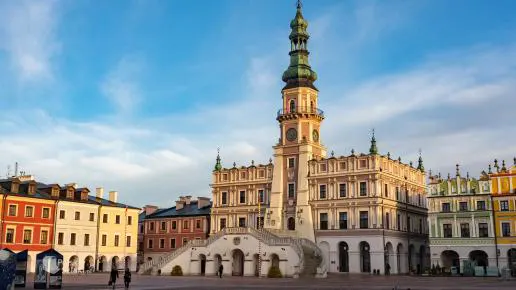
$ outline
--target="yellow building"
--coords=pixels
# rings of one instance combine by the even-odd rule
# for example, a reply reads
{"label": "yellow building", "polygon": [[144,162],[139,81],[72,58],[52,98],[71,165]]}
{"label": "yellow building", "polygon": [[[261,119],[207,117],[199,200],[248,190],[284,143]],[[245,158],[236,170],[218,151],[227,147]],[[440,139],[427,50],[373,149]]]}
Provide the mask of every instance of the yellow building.
{"label": "yellow building", "polygon": [[114,265],[118,269],[129,267],[132,272],[136,270],[137,253],[138,221],[139,208],[129,207],[123,204],[117,203],[118,192],[114,191],[109,192],[109,199],[103,199],[103,188],[98,188],[96,192],[96,196],[95,200],[99,203],[98,216],[98,226],[99,230],[98,234],[97,253],[97,269],[100,271],[110,271]]}
{"label": "yellow building", "polygon": [[499,256],[499,264],[500,268],[508,267],[512,269],[513,273],[516,273],[516,158],[514,158],[514,164],[508,168],[503,160],[501,168],[496,159],[494,162],[494,173],[489,165],[489,176],[491,180],[492,195],[495,214],[495,225],[496,239]]}

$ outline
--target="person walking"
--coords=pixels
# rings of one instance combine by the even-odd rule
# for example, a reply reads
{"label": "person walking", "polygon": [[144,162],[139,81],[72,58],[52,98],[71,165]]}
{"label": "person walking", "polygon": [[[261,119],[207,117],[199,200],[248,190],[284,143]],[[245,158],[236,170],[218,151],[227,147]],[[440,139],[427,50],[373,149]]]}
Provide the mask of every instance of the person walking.
{"label": "person walking", "polygon": [[116,281],[119,276],[119,274],[116,268],[113,267],[110,273],[110,285],[114,286],[113,287],[114,290],[116,286]]}
{"label": "person walking", "polygon": [[390,275],[390,268],[391,268],[389,263],[387,263],[386,266],[386,275]]}
{"label": "person walking", "polygon": [[129,289],[129,285],[131,281],[131,273],[128,267],[127,269],[126,267],[124,275],[124,279],[125,289]]}
{"label": "person walking", "polygon": [[221,263],[218,270],[219,274],[219,278],[222,278],[223,270],[223,266]]}

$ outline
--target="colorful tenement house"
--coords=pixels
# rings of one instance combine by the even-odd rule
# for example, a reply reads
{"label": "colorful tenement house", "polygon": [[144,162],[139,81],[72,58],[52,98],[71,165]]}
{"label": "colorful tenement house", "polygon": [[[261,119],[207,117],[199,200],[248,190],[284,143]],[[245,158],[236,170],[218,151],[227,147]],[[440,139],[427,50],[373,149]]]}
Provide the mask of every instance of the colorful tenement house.
{"label": "colorful tenement house", "polygon": [[203,240],[207,238],[210,231],[210,218],[211,202],[209,198],[203,197],[198,197],[197,200],[192,200],[190,196],[181,196],[174,207],[157,210],[150,214],[146,215],[144,223],[144,260],[150,261],[185,245],[192,240]]}
{"label": "colorful tenement house", "polygon": [[145,217],[155,212],[159,208],[156,206],[151,205],[147,205],[142,208],[142,210],[138,216],[138,234],[137,257],[137,271],[139,270],[139,266],[144,263],[144,251],[145,223]]}
{"label": "colorful tenement house", "polygon": [[325,117],[318,105],[318,90],[314,84],[317,78],[309,63],[307,22],[302,15],[301,5],[298,1],[295,18],[290,22],[290,65],[283,74],[282,104],[276,119],[280,124],[279,141],[273,147],[275,158],[265,165],[235,166],[224,169],[218,154],[212,177],[213,199],[211,237],[204,241],[196,241],[142,265],[139,272],[158,271],[169,273],[175,265],[180,265],[184,274],[213,275],[222,264],[226,275],[266,276],[268,271],[279,272],[285,277],[309,276],[326,277],[327,272],[384,272],[388,269],[396,273],[421,270],[429,265],[427,255],[426,198],[424,170],[421,157],[417,168],[380,155],[373,135],[369,154],[352,154],[346,157],[328,157],[320,135],[320,128]]}
{"label": "colorful tenement house", "polygon": [[494,207],[496,236],[499,256],[499,264],[500,268],[510,268],[513,276],[516,276],[516,158],[515,156],[513,166],[508,166],[503,160],[501,168],[497,160],[494,161],[494,172],[492,172],[491,165],[489,165],[489,176],[491,180],[492,188],[492,194]]}
{"label": "colorful tenement house", "polygon": [[428,222],[430,230],[430,247],[433,266],[444,268],[446,272],[451,272],[453,267],[457,273],[468,275],[486,275],[488,268],[493,270],[488,273],[498,273],[496,258],[496,250],[493,226],[493,207],[491,202],[489,177],[483,172],[479,179],[471,178],[468,172],[465,177],[461,175],[458,163],[455,177],[441,178],[440,175],[430,176],[430,182],[428,188],[428,199],[429,207]]}

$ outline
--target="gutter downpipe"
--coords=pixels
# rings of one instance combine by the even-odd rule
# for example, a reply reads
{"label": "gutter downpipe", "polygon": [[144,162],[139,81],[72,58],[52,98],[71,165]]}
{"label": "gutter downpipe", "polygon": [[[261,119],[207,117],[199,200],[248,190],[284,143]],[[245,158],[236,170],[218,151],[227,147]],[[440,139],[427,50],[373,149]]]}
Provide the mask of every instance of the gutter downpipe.
{"label": "gutter downpipe", "polygon": [[96,241],[95,260],[95,271],[98,272],[98,260],[99,244],[100,226],[100,216],[102,204],[99,204],[97,215],[97,230]]}
{"label": "gutter downpipe", "polygon": [[2,249],[4,239],[3,236],[3,231],[5,220],[5,213],[6,211],[5,206],[8,195],[9,194],[5,193],[4,194],[2,202],[2,216],[0,224],[0,249]]}
{"label": "gutter downpipe", "polygon": [[491,210],[493,218],[493,231],[494,235],[495,249],[496,265],[498,269],[499,274],[500,273],[499,264],[499,259],[498,250],[499,252],[497,239],[496,224],[496,218],[494,208],[494,203],[493,196],[491,193],[490,197],[491,203]]}

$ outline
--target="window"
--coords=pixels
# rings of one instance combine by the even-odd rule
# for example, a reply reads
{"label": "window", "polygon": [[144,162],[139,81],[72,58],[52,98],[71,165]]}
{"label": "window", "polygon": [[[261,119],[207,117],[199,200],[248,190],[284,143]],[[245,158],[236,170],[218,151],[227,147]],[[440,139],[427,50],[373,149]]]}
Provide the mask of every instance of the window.
{"label": "window", "polygon": [[295,158],[288,158],[288,168],[294,168],[295,166]]}
{"label": "window", "polygon": [[92,221],[93,222],[95,218],[95,214],[94,213],[90,213],[89,216],[89,221]]}
{"label": "window", "polygon": [[4,242],[9,243],[14,243],[14,229],[7,229],[6,234],[6,241]]}
{"label": "window", "polygon": [[150,239],[148,241],[148,248],[151,249],[153,248],[153,241],[154,240]]}
{"label": "window", "polygon": [[469,238],[470,236],[469,223],[462,223],[460,224],[461,232],[461,237],[464,238]]}
{"label": "window", "polygon": [[320,213],[320,230],[327,230],[328,228],[328,214],[326,213]]}
{"label": "window", "polygon": [[399,187],[396,187],[396,200],[400,200],[400,192]]}
{"label": "window", "polygon": [[339,212],[339,229],[346,229],[348,228],[347,223],[347,212]]}
{"label": "window", "polygon": [[239,194],[239,202],[242,204],[246,202],[245,193],[245,191],[240,191]]}
{"label": "window", "polygon": [[293,199],[295,196],[295,184],[293,183],[289,183],[288,186],[288,198]]}
{"label": "window", "polygon": [[385,222],[385,228],[388,229],[390,228],[390,218],[389,213],[386,213]]}
{"label": "window", "polygon": [[227,203],[227,192],[222,192],[221,199],[221,203],[224,205],[228,204]]}
{"label": "window", "polygon": [[422,233],[423,229],[423,223],[422,219],[419,219],[419,233]]}
{"label": "window", "polygon": [[162,249],[165,247],[165,239],[159,239],[159,248]]}
{"label": "window", "polygon": [[243,217],[239,217],[238,221],[239,225],[239,227],[245,227],[246,225],[246,219]]}
{"label": "window", "polygon": [[127,223],[128,225],[132,225],[132,216],[128,216],[127,219]]}
{"label": "window", "polygon": [[290,100],[289,105],[289,112],[291,113],[295,113],[296,111],[296,107],[295,102],[294,100]]}
{"label": "window", "polygon": [[126,247],[131,247],[131,236],[127,236],[126,239]]}
{"label": "window", "polygon": [[75,233],[71,233],[70,240],[70,245],[75,245],[76,243],[76,235]]}
{"label": "window", "polygon": [[150,222],[149,226],[149,230],[152,231],[154,231],[154,222]]}
{"label": "window", "polygon": [[176,221],[172,221],[172,226],[171,224],[172,230],[176,230],[177,228],[177,222]]}
{"label": "window", "polygon": [[450,203],[442,203],[442,212],[451,212],[450,205]]}
{"label": "window", "polygon": [[33,217],[33,213],[34,209],[32,206],[26,206],[25,209],[25,217]]}
{"label": "window", "polygon": [[340,198],[344,198],[348,196],[347,195],[346,183],[343,183],[339,184],[339,196]]}
{"label": "window", "polygon": [[75,220],[80,220],[80,212],[76,211],[75,214]]}
{"label": "window", "polygon": [[326,199],[326,185],[323,184],[319,186],[319,191],[320,199]]}
{"label": "window", "polygon": [[360,160],[360,164],[359,162],[360,166],[360,168],[365,168],[367,165],[366,160]]}
{"label": "window", "polygon": [[409,215],[407,218],[407,229],[408,227],[407,231],[410,231],[408,232],[412,231],[411,219]]}
{"label": "window", "polygon": [[468,203],[466,202],[459,202],[459,210],[462,211],[468,211]]}
{"label": "window", "polygon": [[478,226],[479,233],[479,237],[488,237],[489,233],[488,235],[488,224],[486,223],[479,223]]}
{"label": "window", "polygon": [[40,240],[40,244],[47,244],[48,240],[48,232],[47,230],[43,230],[41,231]]}
{"label": "window", "polygon": [[368,227],[368,211],[360,211],[359,216],[360,214],[360,228],[363,229],[367,229]]}
{"label": "window", "polygon": [[175,247],[176,249],[176,240],[177,239],[174,238],[170,239],[170,248],[174,249]]}
{"label": "window", "polygon": [[65,211],[64,210],[60,210],[59,214],[59,218],[61,219],[65,219]]}
{"label": "window", "polygon": [[196,229],[200,229],[201,227],[201,220],[196,220]]}
{"label": "window", "polygon": [[264,170],[260,170],[259,172],[259,176],[260,178],[264,178],[265,174],[265,171]]}
{"label": "window", "polygon": [[188,242],[188,237],[187,239],[186,237],[182,239],[183,245],[186,245]]}
{"label": "window", "polygon": [[186,220],[184,221],[183,222],[183,229],[188,229],[189,227],[189,222],[190,221]]}
{"label": "window", "polygon": [[326,164],[320,164],[320,170],[321,172],[325,172],[326,170]]}
{"label": "window", "polygon": [[264,218],[262,215],[261,217],[257,217],[257,223],[256,223],[258,228],[261,228],[259,229],[263,228],[264,222]]}
{"label": "window", "polygon": [[84,237],[84,246],[89,246],[90,244],[90,236],[89,234],[85,234]]}
{"label": "window", "polygon": [[226,229],[226,218],[221,218],[220,221],[220,230],[224,229],[225,227]]}
{"label": "window", "polygon": [[108,214],[103,214],[103,223],[108,223]]}
{"label": "window", "polygon": [[241,172],[241,179],[245,179],[246,177],[246,172]]}
{"label": "window", "polygon": [[444,238],[451,238],[452,236],[452,228],[451,224],[443,224],[443,234]]}
{"label": "window", "polygon": [[115,223],[118,224],[120,224],[120,215],[116,215],[115,219]]}
{"label": "window", "polygon": [[360,196],[366,196],[367,194],[367,187],[366,182],[360,182]]}
{"label": "window", "polygon": [[397,214],[397,230],[401,230],[401,218],[400,214]]}
{"label": "window", "polygon": [[117,247],[119,246],[119,235],[115,235],[114,238],[114,246]]}
{"label": "window", "polygon": [[104,246],[108,245],[107,244],[107,235],[105,234],[103,234],[102,237],[101,245]]}
{"label": "window", "polygon": [[486,205],[485,201],[477,201],[477,210],[486,210]]}
{"label": "window", "polygon": [[63,245],[64,241],[64,233],[58,233],[58,245]]}
{"label": "window", "polygon": [[32,239],[32,230],[24,230],[23,241],[24,244],[30,244]]}
{"label": "window", "polygon": [[511,236],[510,227],[510,223],[506,222],[502,222],[502,236],[505,237],[509,237]]}
{"label": "window", "polygon": [[264,190],[258,190],[258,192],[259,202],[262,203],[264,202]]}
{"label": "window", "polygon": [[387,197],[388,197],[388,184],[385,184],[384,187],[384,196]]}
{"label": "window", "polygon": [[346,170],[346,162],[340,162],[339,167],[341,171]]}
{"label": "window", "polygon": [[500,210],[503,211],[509,211],[509,205],[507,200],[503,200],[505,201],[500,201]]}
{"label": "window", "polygon": [[160,228],[161,231],[165,231],[166,229],[166,221],[165,223],[164,221],[160,223],[161,227]]}
{"label": "window", "polygon": [[17,214],[17,205],[9,205],[9,216],[16,216]]}
{"label": "window", "polygon": [[43,208],[42,211],[42,217],[45,218],[49,218],[50,214],[50,209],[48,208]]}
{"label": "window", "polygon": [[223,174],[223,180],[226,181],[228,180],[228,175],[227,174]]}

